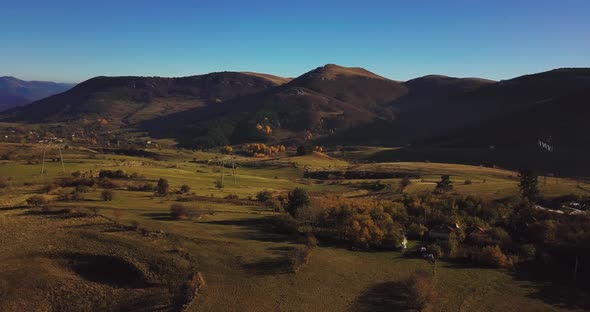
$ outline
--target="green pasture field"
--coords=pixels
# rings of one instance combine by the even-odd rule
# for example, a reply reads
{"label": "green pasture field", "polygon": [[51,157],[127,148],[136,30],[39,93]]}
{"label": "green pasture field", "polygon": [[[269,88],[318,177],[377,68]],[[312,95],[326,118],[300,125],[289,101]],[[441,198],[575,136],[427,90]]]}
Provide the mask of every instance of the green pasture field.
{"label": "green pasture field", "polygon": [[[239,205],[203,200],[189,204],[214,213],[190,220],[174,220],[169,217],[169,209],[178,196],[156,197],[150,192],[127,191],[122,187],[114,190],[114,201],[101,201],[99,187],[83,195],[85,200],[73,202],[54,202],[54,208],[71,208],[81,212],[94,210],[109,220],[163,234],[162,239],[146,242],[135,236],[132,241],[142,248],[149,245],[156,253],[172,248],[188,253],[193,265],[204,277],[206,284],[189,307],[189,311],[394,311],[407,309],[403,296],[402,281],[416,270],[434,271],[436,284],[440,294],[439,311],[548,311],[577,309],[546,294],[546,285],[517,279],[509,271],[475,268],[439,261],[435,267],[427,261],[404,256],[401,252],[365,252],[351,251],[345,246],[322,244],[313,250],[309,263],[296,274],[289,272],[288,252],[302,244],[291,237],[265,231],[262,225],[278,213],[260,205]],[[99,169],[122,170],[128,173],[140,173],[147,182],[155,183],[159,178],[168,179],[173,192],[186,183],[196,195],[219,198],[236,194],[242,199],[255,196],[261,189],[283,194],[296,187],[303,187],[317,196],[332,194],[351,196],[360,194],[354,184],[364,181],[318,181],[303,178],[304,168],[349,168],[350,163],[316,155],[267,160],[253,166],[245,164],[237,168],[235,177],[230,168],[221,169],[218,165],[207,165],[206,160],[227,157],[212,153],[184,151],[180,153],[170,150],[152,150],[167,157],[162,161],[145,158],[90,153],[72,147],[65,155],[65,174],[59,162],[45,163],[46,174],[41,176],[41,164],[29,164],[21,159],[0,161],[0,175],[8,181],[8,186],[0,191],[0,224],[15,224],[4,229],[19,237],[19,228],[27,228],[27,219],[20,214],[34,209],[22,206],[27,197],[39,192],[45,184],[76,171],[99,173]],[[405,192],[416,193],[432,190],[442,174],[450,174],[457,192],[490,198],[498,198],[517,194],[517,174],[511,171],[473,166],[429,163],[389,163],[362,165],[369,169],[380,165],[380,170],[397,170],[420,173],[420,179],[414,179]],[[546,186],[541,178],[541,190],[544,195],[555,196],[573,193],[587,196],[590,186],[564,179],[548,178]],[[49,217],[37,216],[30,226],[53,224],[62,230],[69,226]],[[12,247],[3,254],[4,259],[27,255]],[[18,270],[26,270],[35,265],[35,261],[19,264]],[[215,181],[220,179],[223,170],[224,188],[215,188]],[[384,183],[397,185],[400,179],[385,179]],[[108,241],[113,234],[96,234]],[[10,285],[0,283],[0,290],[7,291]],[[68,241],[50,241],[58,247]],[[39,147],[33,147],[29,152],[38,153]],[[67,239],[68,229],[59,234]],[[75,238],[76,244],[82,244],[83,240]],[[240,158],[237,162],[253,161]],[[0,145],[0,152],[8,147]],[[7,275],[0,273],[0,281]]]}

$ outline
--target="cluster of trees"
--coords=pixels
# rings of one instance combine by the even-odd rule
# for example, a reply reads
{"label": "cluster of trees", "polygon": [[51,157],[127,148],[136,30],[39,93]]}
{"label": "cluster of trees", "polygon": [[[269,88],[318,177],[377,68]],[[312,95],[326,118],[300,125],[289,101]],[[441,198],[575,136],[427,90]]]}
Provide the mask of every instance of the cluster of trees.
{"label": "cluster of trees", "polygon": [[130,175],[119,169],[119,170],[112,171],[114,170],[100,170],[99,174],[99,178],[121,179],[130,179],[131,177]]}
{"label": "cluster of trees", "polygon": [[313,153],[314,152],[318,152],[322,153],[325,152],[324,148],[321,146],[314,146],[307,144],[299,146],[298,145],[297,151],[297,155],[301,156],[304,155],[309,155]]}
{"label": "cluster of trees", "polygon": [[[346,241],[362,249],[391,248],[398,246],[405,237],[423,241],[428,250],[437,257],[462,258],[480,266],[499,267],[516,267],[522,264],[536,263],[542,266],[553,265],[552,270],[559,270],[570,277],[576,257],[585,261],[590,260],[590,216],[560,214],[537,209],[530,199],[535,193],[535,179],[528,177],[525,189],[519,197],[510,197],[498,200],[486,200],[473,196],[463,196],[448,192],[450,179],[441,179],[441,191],[421,194],[403,194],[402,198],[394,201],[332,197],[311,197],[304,189],[298,188],[291,191],[287,197],[278,201],[291,220],[285,224],[294,223],[298,232],[311,233],[321,239]],[[450,228],[448,238],[434,238],[429,235],[431,231],[440,228]],[[267,202],[274,200],[269,192],[261,192],[258,197]],[[590,270],[578,272],[590,277]]]}
{"label": "cluster of trees", "polygon": [[233,147],[228,145],[225,145],[221,150],[222,153],[225,154],[232,154],[233,152]]}
{"label": "cluster of trees", "polygon": [[380,203],[369,201],[346,199],[335,197],[325,197],[312,200],[304,189],[296,188],[288,194],[284,207],[285,211],[297,221],[301,230],[308,233],[312,233],[322,238],[341,240],[350,242],[360,248],[394,247],[400,244],[404,237],[402,227]]}
{"label": "cluster of trees", "polygon": [[264,158],[286,152],[286,147],[282,145],[267,145],[263,143],[254,143],[250,144],[245,144],[242,149],[253,156],[257,158]]}
{"label": "cluster of trees", "polygon": [[256,125],[256,129],[261,132],[267,135],[268,136],[272,135],[272,129],[270,125],[264,125],[264,126],[259,123]]}

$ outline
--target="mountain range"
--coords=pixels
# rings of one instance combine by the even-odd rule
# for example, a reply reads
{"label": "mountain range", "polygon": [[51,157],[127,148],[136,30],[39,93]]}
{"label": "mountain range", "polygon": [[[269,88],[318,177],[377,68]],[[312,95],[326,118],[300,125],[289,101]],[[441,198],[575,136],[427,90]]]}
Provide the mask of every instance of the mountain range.
{"label": "mountain range", "polygon": [[9,76],[0,77],[0,111],[15,107],[22,106],[40,99],[66,91],[74,86],[76,84],[64,83],[59,83],[44,81],[25,81]]}
{"label": "mountain range", "polygon": [[[403,82],[388,79],[361,68],[352,68],[329,64],[315,69],[293,79],[248,72],[225,72],[178,78],[144,77],[96,77],[82,83],[67,91],[0,114],[0,120],[35,123],[56,122],[72,122],[102,118],[115,127],[138,127],[156,137],[174,137],[184,147],[207,147],[248,142],[284,143],[298,145],[311,138],[314,144],[331,145],[364,145],[424,147],[442,149],[454,148],[481,149],[510,149],[527,147],[533,154],[539,138],[552,140],[558,149],[586,156],[590,142],[586,120],[590,117],[590,68],[563,68],[496,82],[479,78],[457,78],[438,75],[430,75]],[[479,156],[472,156],[473,163],[487,161]],[[392,159],[404,159],[403,155],[388,155]],[[272,133],[259,130],[268,126]]]}

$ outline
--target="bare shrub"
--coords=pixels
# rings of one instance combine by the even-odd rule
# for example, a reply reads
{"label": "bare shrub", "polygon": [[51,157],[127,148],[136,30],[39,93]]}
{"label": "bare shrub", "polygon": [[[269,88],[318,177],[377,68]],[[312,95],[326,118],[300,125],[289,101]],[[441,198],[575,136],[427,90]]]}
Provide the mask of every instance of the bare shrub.
{"label": "bare shrub", "polygon": [[136,191],[151,192],[156,190],[156,186],[154,184],[150,183],[143,183],[145,184],[133,185],[129,185],[127,188],[127,190],[132,191]]}
{"label": "bare shrub", "polygon": [[423,271],[417,271],[408,278],[405,282],[405,286],[408,293],[408,303],[411,308],[421,311],[432,311],[436,305],[439,296],[434,284],[434,282],[429,274]]}
{"label": "bare shrub", "polygon": [[140,180],[145,179],[145,176],[139,173],[135,172],[130,175],[130,179],[136,180]]}
{"label": "bare shrub", "polygon": [[266,202],[271,200],[272,198],[272,194],[271,192],[267,190],[263,190],[258,193],[257,192],[256,199],[261,202]]}
{"label": "bare shrub", "polygon": [[89,190],[91,190],[89,186],[85,185],[77,185],[75,189],[76,192],[81,193],[87,193],[91,191]]}
{"label": "bare shrub", "polygon": [[101,197],[103,201],[112,201],[114,197],[114,192],[112,190],[106,189],[101,192]]}
{"label": "bare shrub", "polygon": [[284,212],[283,206],[279,200],[275,199],[272,199],[265,202],[265,206],[270,209],[271,209],[275,212]]}
{"label": "bare shrub", "polygon": [[95,180],[92,178],[81,177],[77,178],[73,177],[65,177],[60,180],[60,186],[65,187],[75,187],[79,185],[85,185],[89,187],[93,187],[95,184]]}
{"label": "bare shrub", "polygon": [[285,214],[280,214],[282,215],[274,216],[271,220],[273,221],[269,224],[270,226],[270,231],[275,233],[282,234],[291,235],[299,233],[299,225],[297,221],[292,216]]}
{"label": "bare shrub", "polygon": [[44,186],[41,190],[43,193],[47,193],[47,194],[51,192],[57,188],[57,185],[55,183],[51,182]]}
{"label": "bare shrub", "polygon": [[43,195],[35,195],[30,197],[29,197],[26,201],[29,206],[36,207],[47,205],[50,201],[48,197]]}
{"label": "bare shrub", "polygon": [[100,210],[100,208],[95,206],[89,208],[90,210],[95,216],[99,214]]}
{"label": "bare shrub", "polygon": [[74,191],[70,193],[63,193],[58,196],[58,200],[61,201],[80,201],[84,199],[83,195],[80,193],[76,191]]}
{"label": "bare shrub", "polygon": [[104,178],[100,179],[99,183],[98,183],[100,187],[107,189],[112,189],[119,188],[120,186],[120,184],[114,181],[109,178]]}
{"label": "bare shrub", "polygon": [[293,273],[297,273],[301,268],[303,266],[309,262],[309,259],[311,254],[311,250],[310,248],[306,246],[307,247],[298,247],[294,249],[291,253],[289,258],[291,267]]}
{"label": "bare shrub", "polygon": [[180,189],[180,193],[184,194],[189,193],[191,189],[189,185],[185,184],[184,184],[182,185],[181,185]]}
{"label": "bare shrub", "polygon": [[200,290],[206,288],[206,284],[202,274],[200,273],[202,272],[194,272],[190,277],[185,283],[185,295],[187,299],[188,303],[189,302],[196,296],[199,291]]}
{"label": "bare shrub", "polygon": [[8,186],[8,182],[7,181],[4,177],[0,177],[0,188],[6,188]]}
{"label": "bare shrub", "polygon": [[173,203],[170,207],[170,214],[172,218],[177,219],[181,219],[185,218],[190,219],[201,216],[202,214],[202,210],[197,207],[193,205],[194,206],[189,206],[179,203]]}
{"label": "bare shrub", "polygon": [[480,252],[478,253],[476,258],[479,263],[483,265],[492,267],[501,268],[509,267],[510,263],[507,257],[502,251],[499,246],[487,246],[482,248]]}
{"label": "bare shrub", "polygon": [[316,248],[318,244],[318,241],[314,234],[310,233],[307,233],[305,237],[305,244],[307,248],[312,249]]}

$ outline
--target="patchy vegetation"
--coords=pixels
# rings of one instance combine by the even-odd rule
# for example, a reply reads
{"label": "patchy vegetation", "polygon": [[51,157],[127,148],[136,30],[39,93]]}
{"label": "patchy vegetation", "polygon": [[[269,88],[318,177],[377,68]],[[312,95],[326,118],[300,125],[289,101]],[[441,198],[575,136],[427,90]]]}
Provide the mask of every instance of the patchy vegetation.
{"label": "patchy vegetation", "polygon": [[[40,176],[40,165],[28,164],[30,150],[10,145],[11,163],[0,165],[0,173],[9,183],[0,192],[0,230],[9,243],[0,245],[5,265],[0,271],[0,281],[50,281],[47,288],[69,294],[94,285],[93,297],[83,302],[63,293],[74,310],[101,309],[100,304],[126,306],[132,301],[142,307],[160,304],[167,310],[220,310],[267,311],[292,309],[306,311],[369,311],[437,308],[443,311],[496,307],[511,311],[524,304],[534,310],[559,310],[566,300],[582,310],[590,307],[583,299],[588,271],[581,265],[573,282],[573,263],[588,261],[585,251],[589,224],[584,212],[588,197],[583,189],[590,186],[555,177],[539,178],[537,202],[522,197],[518,173],[491,168],[429,163],[361,164],[353,166],[318,153],[296,157],[294,148],[275,158],[255,159],[236,150],[232,155],[153,148],[159,159],[88,152],[71,147],[64,151],[66,174],[62,174],[61,162],[45,163],[45,176]],[[0,283],[2,309],[13,308],[21,294],[28,295],[30,307],[39,307],[43,299],[36,299],[34,291],[45,292],[27,284],[17,289],[7,289]],[[105,273],[106,282],[84,270],[99,271],[108,263],[118,271],[116,278]],[[355,172],[354,176],[311,177],[305,172]],[[556,293],[569,292],[571,297],[542,297],[549,283]],[[222,170],[215,165],[224,159],[235,161],[235,170]],[[453,188],[442,192],[435,191],[445,174]],[[60,309],[66,302],[52,299],[49,305]],[[388,176],[377,179],[359,172],[374,172]],[[416,274],[408,281],[408,273],[418,271],[434,272],[427,275]],[[35,259],[30,263],[21,261],[15,264],[9,259]],[[39,260],[38,255],[49,255],[52,261]],[[116,195],[104,202],[103,193]],[[216,187],[223,177],[223,188]],[[19,246],[30,248],[21,253]]]}

